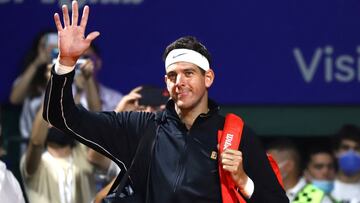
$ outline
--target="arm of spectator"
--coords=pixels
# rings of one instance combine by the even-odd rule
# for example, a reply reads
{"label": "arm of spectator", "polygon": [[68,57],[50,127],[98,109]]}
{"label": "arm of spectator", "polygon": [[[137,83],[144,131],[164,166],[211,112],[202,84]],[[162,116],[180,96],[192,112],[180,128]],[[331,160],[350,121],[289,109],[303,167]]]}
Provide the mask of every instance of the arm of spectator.
{"label": "arm of spectator", "polygon": [[137,109],[139,106],[138,101],[141,97],[142,96],[138,93],[142,88],[141,86],[135,88],[128,94],[123,97],[117,105],[117,106],[114,111],[117,112],[128,111],[132,111],[137,110]]}
{"label": "arm of spectator", "polygon": [[88,151],[87,156],[88,161],[94,165],[101,170],[105,171],[108,170],[109,166],[110,166],[111,160],[105,156],[90,148]]}
{"label": "arm of spectator", "polygon": [[84,78],[84,82],[85,84],[84,89],[86,92],[87,99],[89,107],[89,110],[94,111],[101,111],[102,109],[102,105],[100,97],[99,92],[98,86],[93,74],[94,72],[94,64],[89,58],[84,64],[80,66],[82,74]]}
{"label": "arm of spectator", "polygon": [[25,165],[26,172],[30,175],[34,174],[38,168],[46,139],[48,130],[48,125],[44,120],[42,117],[42,113],[43,109],[42,106],[37,113],[33,124],[30,141],[26,152]]}
{"label": "arm of spectator", "polygon": [[46,53],[46,51],[42,44],[44,43],[40,43],[38,49],[38,55],[36,59],[27,67],[26,66],[25,70],[18,78],[15,82],[12,88],[10,96],[10,102],[13,104],[18,104],[22,103],[27,95],[27,91],[28,91],[32,81],[40,65],[47,62],[49,57]]}
{"label": "arm of spectator", "polygon": [[102,203],[102,201],[108,194],[111,188],[114,183],[116,178],[114,178],[111,182],[98,192],[95,197],[94,203]]}

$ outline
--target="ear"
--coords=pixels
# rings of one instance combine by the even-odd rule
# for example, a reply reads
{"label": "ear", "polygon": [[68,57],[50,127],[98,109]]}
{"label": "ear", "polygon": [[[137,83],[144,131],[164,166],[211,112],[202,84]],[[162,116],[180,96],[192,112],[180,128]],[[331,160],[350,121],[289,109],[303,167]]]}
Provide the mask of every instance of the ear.
{"label": "ear", "polygon": [[288,163],[284,165],[286,166],[283,168],[286,168],[286,171],[292,171],[297,170],[295,168],[296,166],[294,161],[292,160],[288,160]]}
{"label": "ear", "polygon": [[171,91],[168,85],[168,78],[166,74],[164,77],[164,81],[167,89],[170,94]]}
{"label": "ear", "polygon": [[164,81],[167,86],[167,75],[164,75]]}
{"label": "ear", "polygon": [[209,70],[205,72],[205,85],[208,89],[212,84],[214,80],[215,76],[215,75],[212,69],[209,69]]}

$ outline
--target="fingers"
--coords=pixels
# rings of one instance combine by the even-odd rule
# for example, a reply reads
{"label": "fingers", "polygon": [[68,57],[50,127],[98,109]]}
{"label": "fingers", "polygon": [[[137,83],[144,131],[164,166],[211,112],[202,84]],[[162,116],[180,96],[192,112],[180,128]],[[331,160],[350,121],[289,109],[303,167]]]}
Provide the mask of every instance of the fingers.
{"label": "fingers", "polygon": [[242,152],[237,150],[229,149],[230,148],[226,149],[225,150],[223,153],[223,154],[236,155],[240,155],[241,157],[242,153]]}
{"label": "fingers", "polygon": [[221,154],[221,162],[223,166],[223,169],[228,171],[231,172],[236,172],[242,165],[242,154],[240,151],[228,149]]}
{"label": "fingers", "polygon": [[129,96],[127,97],[128,101],[135,101],[141,98],[141,95],[135,92],[132,92],[126,96]]}
{"label": "fingers", "polygon": [[78,5],[77,1],[72,1],[72,25],[77,26],[78,20]]}
{"label": "fingers", "polygon": [[83,10],[82,16],[80,24],[80,25],[85,31],[85,28],[87,24],[89,13],[89,7],[86,5]]}
{"label": "fingers", "polygon": [[63,29],[60,19],[59,15],[60,14],[56,13],[54,15],[54,20],[56,27],[58,31],[62,31]]}
{"label": "fingers", "polygon": [[66,5],[63,5],[62,8],[63,15],[64,27],[66,27],[70,26],[70,22],[68,9]]}
{"label": "fingers", "polygon": [[92,41],[97,37],[101,34],[100,33],[96,31],[94,32],[90,32],[92,33],[88,34],[85,40],[89,42],[90,44],[91,42]]}
{"label": "fingers", "polygon": [[129,93],[133,93],[133,92],[137,93],[144,87],[140,86],[138,87],[137,87],[130,91],[132,92]]}

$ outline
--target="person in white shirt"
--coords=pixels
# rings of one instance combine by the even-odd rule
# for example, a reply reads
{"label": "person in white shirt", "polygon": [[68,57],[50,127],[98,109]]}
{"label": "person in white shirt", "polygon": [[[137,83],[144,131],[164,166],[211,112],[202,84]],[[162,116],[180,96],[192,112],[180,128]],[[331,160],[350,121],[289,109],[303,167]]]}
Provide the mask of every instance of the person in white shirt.
{"label": "person in white shirt", "polygon": [[331,194],[335,198],[339,201],[349,203],[360,203],[360,131],[358,127],[353,125],[344,125],[337,134],[335,141],[335,156],[336,156],[339,168],[334,184],[334,188]]}
{"label": "person in white shirt", "polygon": [[[24,197],[19,183],[11,171],[8,170],[5,164],[5,163],[0,160],[0,198],[2,203],[25,203]],[[1,132],[1,123],[0,125],[0,157],[4,156],[5,151],[2,146],[3,141]],[[1,117],[1,110],[0,112],[0,119]]]}
{"label": "person in white shirt", "polygon": [[315,146],[309,147],[306,164],[306,167],[304,171],[304,176],[306,179],[307,183],[313,186],[322,191],[321,196],[322,196],[321,203],[335,203],[336,201],[330,194],[333,189],[334,185],[335,171],[335,159],[331,151],[330,147],[320,146],[318,144]]}

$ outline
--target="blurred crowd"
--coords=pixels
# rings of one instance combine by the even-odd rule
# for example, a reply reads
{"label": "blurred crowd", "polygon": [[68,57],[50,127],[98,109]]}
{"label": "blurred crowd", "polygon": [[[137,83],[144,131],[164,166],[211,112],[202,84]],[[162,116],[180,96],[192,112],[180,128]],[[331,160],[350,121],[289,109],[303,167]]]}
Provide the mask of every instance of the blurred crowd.
{"label": "blurred crowd", "polygon": [[[6,160],[0,161],[0,202],[9,203],[25,202],[36,203],[79,203],[102,202],[109,191],[115,178],[120,172],[120,168],[108,158],[97,152],[88,148],[45,122],[42,117],[43,96],[53,65],[58,53],[57,46],[57,34],[50,31],[39,34],[25,58],[23,64],[23,70],[14,82],[9,101],[14,105],[21,105],[22,109],[19,118],[19,130],[21,138],[19,142],[20,165],[20,177],[16,178],[11,171],[7,169]],[[297,143],[290,139],[278,139],[267,142],[265,146],[268,152],[277,162],[283,186],[287,193],[290,202],[329,202],[360,203],[360,129],[353,125],[345,125],[332,137],[331,145],[325,145],[317,143],[311,144],[300,151]],[[97,73],[103,68],[99,49],[93,44],[77,63],[73,88],[75,103],[91,111],[143,111],[154,112],[164,109],[169,96],[164,88],[142,84],[125,95],[102,84],[97,78]],[[3,146],[4,136],[0,136],[0,157],[5,157],[7,150]]]}

